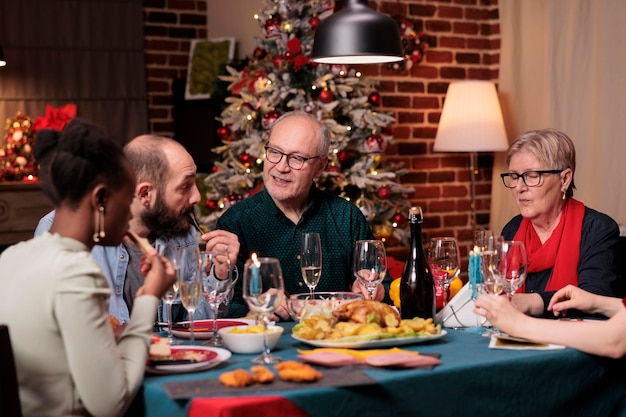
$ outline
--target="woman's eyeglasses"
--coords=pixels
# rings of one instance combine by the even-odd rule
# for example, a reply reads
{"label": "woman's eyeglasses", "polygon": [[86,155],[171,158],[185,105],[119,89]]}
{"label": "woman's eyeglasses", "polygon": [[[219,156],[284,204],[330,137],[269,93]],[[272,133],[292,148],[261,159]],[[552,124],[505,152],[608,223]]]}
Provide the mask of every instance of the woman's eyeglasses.
{"label": "woman's eyeglasses", "polygon": [[514,188],[517,184],[519,179],[521,178],[524,184],[529,187],[535,187],[540,185],[542,176],[544,174],[559,174],[565,170],[563,169],[557,170],[539,170],[527,171],[520,174],[516,173],[505,173],[499,174],[506,188]]}

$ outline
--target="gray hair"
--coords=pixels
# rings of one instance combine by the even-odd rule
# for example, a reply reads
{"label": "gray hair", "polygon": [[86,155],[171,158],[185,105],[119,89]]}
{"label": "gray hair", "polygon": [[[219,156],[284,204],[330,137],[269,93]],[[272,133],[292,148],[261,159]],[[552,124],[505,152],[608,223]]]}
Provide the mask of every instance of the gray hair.
{"label": "gray hair", "polygon": [[574,177],[576,162],[575,148],[571,139],[564,133],[556,129],[550,128],[538,130],[529,131],[516,138],[508,150],[506,156],[506,163],[509,165],[511,158],[520,151],[527,151],[540,161],[544,163],[550,169],[566,169],[568,168],[572,170],[572,180],[566,192],[567,197],[572,197],[575,188]]}
{"label": "gray hair", "polygon": [[302,117],[311,120],[318,128],[318,136],[320,140],[318,151],[318,156],[322,157],[326,157],[328,154],[330,146],[331,134],[329,129],[314,116],[304,111],[290,111],[280,116],[272,125],[269,132],[270,138],[273,131],[283,120],[293,117]]}

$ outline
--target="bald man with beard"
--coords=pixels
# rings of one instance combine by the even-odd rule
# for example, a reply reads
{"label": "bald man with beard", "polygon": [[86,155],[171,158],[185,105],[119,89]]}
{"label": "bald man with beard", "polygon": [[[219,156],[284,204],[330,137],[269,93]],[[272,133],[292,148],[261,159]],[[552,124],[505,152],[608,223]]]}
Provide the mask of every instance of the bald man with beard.
{"label": "bald man with beard", "polygon": [[[196,231],[190,223],[194,207],[199,202],[201,197],[195,182],[197,171],[193,158],[180,143],[168,138],[152,135],[142,135],[133,139],[124,147],[124,151],[136,174],[137,182],[131,208],[132,218],[129,223],[130,229],[138,235],[147,239],[154,245],[174,244],[179,247],[197,245]],[[92,253],[100,265],[112,291],[110,301],[109,312],[123,324],[128,322],[137,289],[142,285],[142,275],[140,269],[142,253],[130,240],[125,239],[120,246],[114,247],[94,246]],[[216,230],[202,235],[208,252],[218,249],[222,251],[226,249],[231,262],[235,264],[239,250],[239,241],[235,234],[222,230]],[[211,307],[203,300],[194,314],[194,319],[212,318]],[[49,229],[55,214],[51,212],[41,219],[35,232],[36,236]],[[215,274],[218,278],[227,276],[226,256],[216,258]],[[187,319],[185,309],[174,303],[173,322]],[[165,320],[164,309],[160,309],[158,319]]]}

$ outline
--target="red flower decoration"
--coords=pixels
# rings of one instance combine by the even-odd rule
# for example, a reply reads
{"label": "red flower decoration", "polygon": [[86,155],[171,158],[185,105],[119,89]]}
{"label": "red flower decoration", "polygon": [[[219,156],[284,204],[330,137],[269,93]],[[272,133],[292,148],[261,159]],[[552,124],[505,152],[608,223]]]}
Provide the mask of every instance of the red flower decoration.
{"label": "red flower decoration", "polygon": [[35,133],[42,129],[47,128],[58,130],[62,130],[76,115],[76,104],[65,104],[56,109],[48,104],[46,104],[45,116],[41,116],[36,119],[33,126],[33,130]]}

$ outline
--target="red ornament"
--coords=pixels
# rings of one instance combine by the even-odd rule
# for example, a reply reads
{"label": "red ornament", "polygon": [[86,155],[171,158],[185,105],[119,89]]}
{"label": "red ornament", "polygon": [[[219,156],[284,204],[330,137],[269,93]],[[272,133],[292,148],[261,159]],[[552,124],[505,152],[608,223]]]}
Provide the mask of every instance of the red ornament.
{"label": "red ornament", "polygon": [[400,213],[395,213],[392,217],[392,223],[396,224],[397,225],[401,225],[405,222],[406,218]]}
{"label": "red ornament", "polygon": [[381,103],[381,97],[379,93],[377,92],[372,92],[368,97],[368,101],[371,105],[375,106],[379,106]]}
{"label": "red ornament", "polygon": [[268,130],[270,129],[272,125],[281,115],[278,111],[273,110],[265,114],[262,119],[262,125],[263,129]]}
{"label": "red ornament", "polygon": [[215,200],[206,200],[205,203],[205,207],[210,210],[212,211],[216,210],[217,206],[217,201]]}
{"label": "red ornament", "polygon": [[327,89],[323,89],[319,94],[319,100],[323,103],[327,104],[333,101],[334,99],[334,97],[332,93]]}
{"label": "red ornament", "polygon": [[319,16],[315,15],[309,20],[310,26],[311,24],[312,29],[316,29],[320,22]]}
{"label": "red ornament", "polygon": [[338,152],[337,157],[339,161],[343,163],[347,162],[350,158],[350,154],[346,151],[344,150],[342,150]]}
{"label": "red ornament", "polygon": [[220,138],[222,141],[226,141],[230,136],[231,135],[231,131],[229,127],[227,126],[222,126],[217,129],[217,133]]}
{"label": "red ornament", "polygon": [[259,47],[255,48],[255,49],[253,53],[253,57],[258,60],[262,60],[267,55],[267,51]]}
{"label": "red ornament", "polygon": [[277,55],[273,57],[273,63],[276,68],[280,68],[282,64],[283,60],[283,58],[281,55]]}
{"label": "red ornament", "polygon": [[377,195],[379,198],[385,200],[390,198],[392,194],[391,188],[388,186],[383,186],[378,190]]}
{"label": "red ornament", "polygon": [[253,160],[252,156],[250,154],[246,153],[243,153],[239,155],[239,159],[242,164],[246,167],[248,167],[252,164]]}
{"label": "red ornament", "polygon": [[380,135],[376,134],[372,134],[366,137],[366,145],[369,152],[374,153],[379,153],[383,152],[386,146],[386,142]]}

